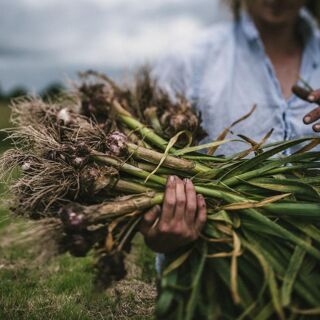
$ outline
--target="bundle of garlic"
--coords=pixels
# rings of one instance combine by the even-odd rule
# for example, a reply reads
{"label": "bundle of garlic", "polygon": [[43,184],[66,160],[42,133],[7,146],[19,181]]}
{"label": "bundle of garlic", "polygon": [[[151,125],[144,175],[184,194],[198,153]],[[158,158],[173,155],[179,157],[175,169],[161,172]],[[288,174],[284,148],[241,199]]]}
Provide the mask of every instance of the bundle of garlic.
{"label": "bundle of garlic", "polygon": [[[282,318],[319,313],[320,289],[319,263],[320,259],[320,196],[319,153],[311,150],[320,140],[306,138],[269,145],[261,144],[229,157],[210,156],[198,152],[207,148],[215,148],[228,141],[215,141],[206,145],[190,146],[189,136],[197,135],[193,142],[204,137],[199,118],[185,98],[180,98],[172,103],[145,71],[131,88],[121,87],[105,76],[92,72],[83,75],[84,81],[77,89],[54,104],[47,104],[40,100],[30,98],[18,101],[12,106],[14,128],[8,131],[16,146],[1,157],[1,170],[5,175],[20,167],[20,175],[11,183],[12,212],[37,221],[37,230],[41,221],[47,239],[56,241],[57,253],[69,252],[76,256],[84,256],[93,250],[97,258],[96,269],[96,285],[106,287],[125,276],[124,260],[145,211],[155,205],[162,203],[167,177],[173,174],[192,179],[197,192],[205,196],[208,208],[208,220],[200,238],[194,243],[167,257],[162,279],[161,290],[157,308],[157,317],[168,319],[191,319],[250,318],[267,319],[275,316]],[[285,150],[301,144],[301,150],[292,155],[276,157]],[[254,151],[256,155],[248,159],[244,157]],[[47,247],[42,237],[43,251]]]}

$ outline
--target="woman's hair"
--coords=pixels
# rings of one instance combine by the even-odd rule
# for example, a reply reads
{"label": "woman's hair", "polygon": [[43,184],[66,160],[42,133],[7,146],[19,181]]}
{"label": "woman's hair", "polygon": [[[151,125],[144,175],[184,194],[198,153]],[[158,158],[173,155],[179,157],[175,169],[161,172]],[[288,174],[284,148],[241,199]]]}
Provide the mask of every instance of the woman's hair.
{"label": "woman's hair", "polygon": [[[320,21],[320,1],[318,0],[308,0],[306,6],[308,9],[317,20],[319,23]],[[225,0],[229,5],[231,8],[235,18],[238,18],[240,13],[241,5],[242,0]]]}
{"label": "woman's hair", "polygon": [[226,0],[226,1],[232,10],[234,16],[237,20],[239,17],[239,15],[241,7],[241,0]]}
{"label": "woman's hair", "polygon": [[313,15],[317,20],[319,24],[320,22],[320,1],[318,0],[309,0],[306,5],[308,9]]}

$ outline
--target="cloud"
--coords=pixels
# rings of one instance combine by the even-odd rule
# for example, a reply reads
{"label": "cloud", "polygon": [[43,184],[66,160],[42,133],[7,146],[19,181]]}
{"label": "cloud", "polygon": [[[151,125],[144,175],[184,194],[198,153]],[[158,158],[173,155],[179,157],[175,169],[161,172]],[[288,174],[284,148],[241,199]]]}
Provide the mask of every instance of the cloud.
{"label": "cloud", "polygon": [[[218,0],[74,0],[2,0],[0,42],[0,82],[5,88],[19,83],[23,78],[25,83],[38,89],[41,76],[44,84],[50,80],[50,69],[56,76],[61,71],[69,72],[85,66],[114,70],[120,70],[144,61],[154,60],[166,52],[173,45],[181,46],[199,33],[209,24],[221,17],[218,8]],[[26,81],[29,70],[33,70],[33,76],[29,75],[30,81]],[[39,75],[34,82],[35,74]]]}

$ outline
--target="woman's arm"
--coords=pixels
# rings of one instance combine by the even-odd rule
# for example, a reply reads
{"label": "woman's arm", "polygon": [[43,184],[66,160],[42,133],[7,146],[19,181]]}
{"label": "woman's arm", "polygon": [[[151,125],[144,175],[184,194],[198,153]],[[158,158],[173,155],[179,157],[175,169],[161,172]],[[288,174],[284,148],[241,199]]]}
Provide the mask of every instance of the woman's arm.
{"label": "woman's arm", "polygon": [[196,195],[195,189],[191,180],[187,179],[182,180],[175,176],[170,176],[167,183],[162,210],[160,206],[156,206],[146,213],[140,227],[140,231],[144,235],[146,244],[153,250],[160,253],[170,253],[194,241],[198,238],[207,218],[206,205],[203,195]]}

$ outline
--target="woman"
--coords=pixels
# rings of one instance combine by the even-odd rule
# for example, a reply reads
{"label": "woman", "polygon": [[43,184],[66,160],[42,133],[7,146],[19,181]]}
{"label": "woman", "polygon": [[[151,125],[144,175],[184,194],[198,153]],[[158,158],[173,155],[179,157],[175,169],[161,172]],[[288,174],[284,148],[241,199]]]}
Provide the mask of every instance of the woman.
{"label": "woman", "polygon": [[[299,99],[291,93],[291,88],[299,79],[299,75],[313,87],[320,86],[320,38],[318,26],[314,18],[319,1],[293,0],[244,0],[233,2],[235,21],[214,27],[197,41],[187,53],[176,53],[166,60],[155,69],[155,74],[164,88],[170,92],[183,92],[194,101],[202,113],[205,128],[209,134],[208,141],[216,138],[225,127],[248,112],[255,103],[258,107],[254,115],[236,127],[234,132],[246,135],[256,141],[260,141],[272,127],[274,130],[269,142],[278,141],[316,134],[312,130],[320,132],[320,124],[308,125],[320,118],[320,108],[313,110],[316,105]],[[147,243],[154,251],[166,253],[172,252],[196,239],[199,235],[206,219],[205,201],[202,196],[196,194],[191,181],[182,181],[176,177],[171,177],[168,182],[163,208],[155,207],[146,214],[141,229]],[[244,147],[240,144],[231,144],[218,148],[222,154],[235,153]],[[309,100],[313,102],[320,99],[320,91],[311,93]]]}

